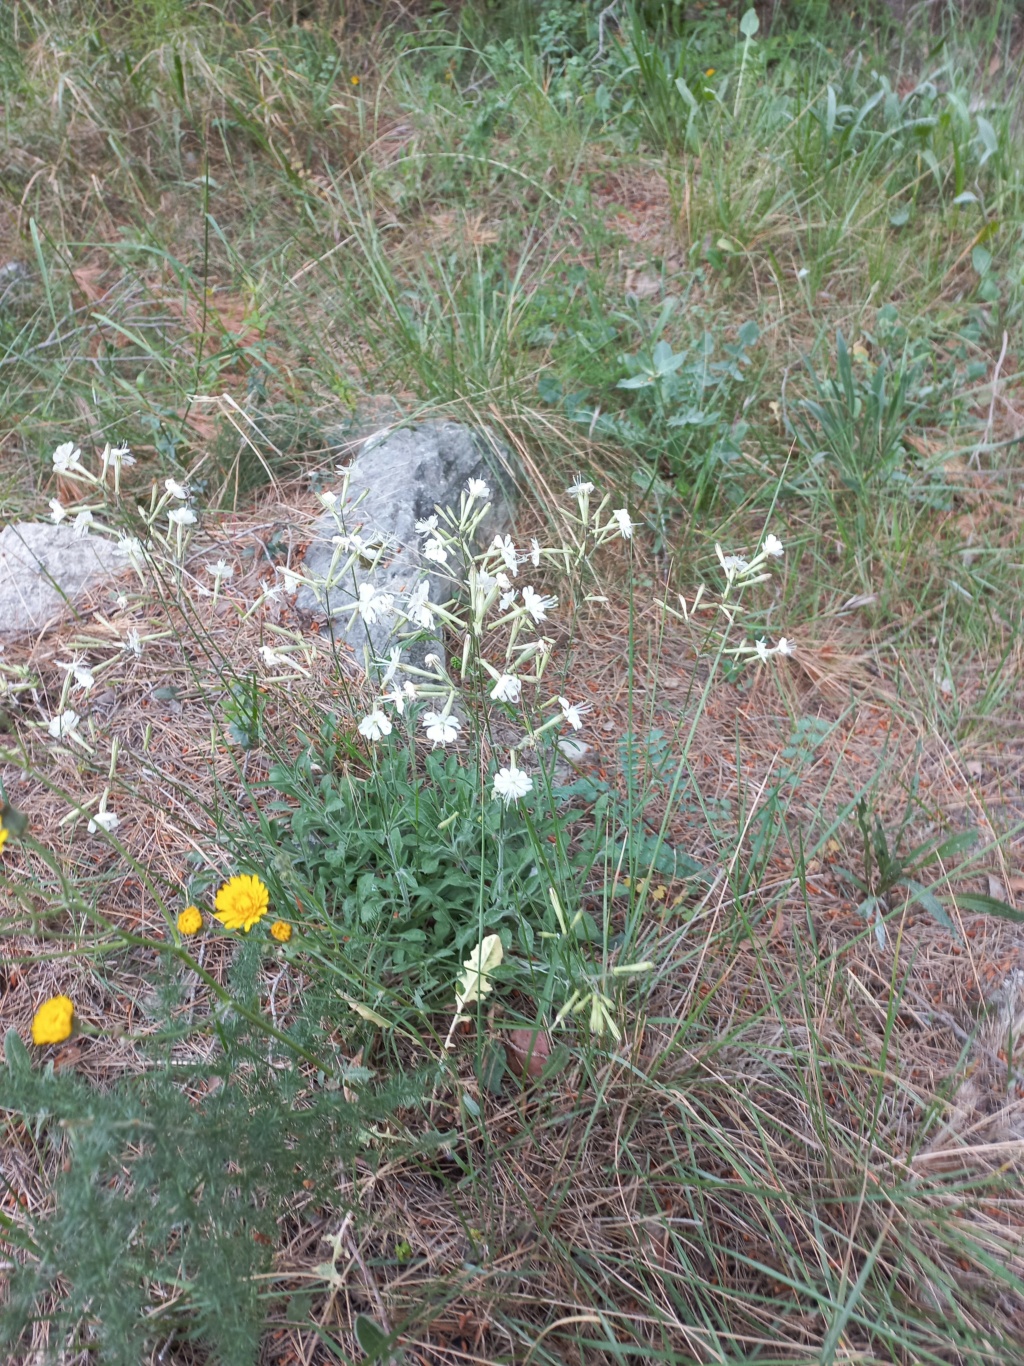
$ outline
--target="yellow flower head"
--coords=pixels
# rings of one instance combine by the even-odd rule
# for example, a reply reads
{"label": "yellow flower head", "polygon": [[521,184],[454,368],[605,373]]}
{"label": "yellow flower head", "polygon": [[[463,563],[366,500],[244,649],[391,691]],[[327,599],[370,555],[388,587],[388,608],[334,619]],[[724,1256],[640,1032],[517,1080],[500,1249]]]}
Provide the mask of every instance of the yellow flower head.
{"label": "yellow flower head", "polygon": [[351,78],[351,84],[354,86],[358,86],[360,83],[360,77],[357,75],[353,75]]}
{"label": "yellow flower head", "polygon": [[39,1046],[60,1043],[67,1039],[72,1031],[74,1011],[73,1001],[63,995],[58,995],[42,1003],[35,1013],[32,1024],[32,1035],[33,1043]]}
{"label": "yellow flower head", "polygon": [[715,74],[716,70],[714,67],[708,67],[705,72],[705,76],[709,78]]}
{"label": "yellow flower head", "polygon": [[278,920],[273,923],[270,928],[270,933],[273,938],[281,943],[286,943],[292,937],[292,928],[290,924],[282,920]]}
{"label": "yellow flower head", "polygon": [[1,852],[7,839],[8,839],[9,833],[6,829],[0,826],[0,850]]}
{"label": "yellow flower head", "polygon": [[235,875],[218,890],[215,903],[217,912],[216,918],[228,929],[240,929],[247,933],[267,912],[269,903],[269,893],[267,888],[256,875]]}
{"label": "yellow flower head", "polygon": [[177,919],[177,927],[180,933],[185,936],[191,936],[197,933],[202,927],[202,914],[196,905],[190,905],[181,912]]}

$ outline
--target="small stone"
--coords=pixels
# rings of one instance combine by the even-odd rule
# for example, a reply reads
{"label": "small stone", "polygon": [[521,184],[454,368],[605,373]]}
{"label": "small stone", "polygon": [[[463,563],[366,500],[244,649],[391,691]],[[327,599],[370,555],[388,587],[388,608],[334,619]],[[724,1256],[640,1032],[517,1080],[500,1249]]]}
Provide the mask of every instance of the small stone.
{"label": "small stone", "polygon": [[[431,421],[379,432],[367,439],[349,468],[347,502],[338,508],[347,535],[358,534],[368,547],[385,547],[376,566],[359,562],[348,571],[345,581],[321,588],[300,587],[296,600],[298,610],[326,616],[338,641],[348,645],[356,658],[369,667],[371,659],[386,658],[395,641],[413,632],[407,624],[399,631],[396,611],[384,611],[370,624],[352,613],[359,586],[371,582],[379,595],[391,595],[397,609],[424,575],[423,538],[414,525],[434,514],[436,507],[458,509],[460,497],[470,479],[483,479],[492,490],[490,513],[478,532],[482,544],[510,529],[513,503],[512,459],[507,447],[489,432],[446,421]],[[330,570],[340,529],[330,510],[319,519],[304,562],[304,574],[323,580]],[[440,604],[452,596],[453,582],[443,570],[433,569],[427,576],[430,603]],[[437,639],[418,642],[404,657],[420,664],[426,652],[439,649]]]}
{"label": "small stone", "polygon": [[38,633],[60,617],[94,586],[111,578],[125,565],[112,540],[98,536],[78,536],[71,526],[20,522],[8,524],[0,534],[0,640],[12,640],[29,633]]}
{"label": "small stone", "polygon": [[581,740],[569,737],[561,739],[557,742],[557,747],[562,756],[574,764],[580,762],[589,751],[590,746]]}

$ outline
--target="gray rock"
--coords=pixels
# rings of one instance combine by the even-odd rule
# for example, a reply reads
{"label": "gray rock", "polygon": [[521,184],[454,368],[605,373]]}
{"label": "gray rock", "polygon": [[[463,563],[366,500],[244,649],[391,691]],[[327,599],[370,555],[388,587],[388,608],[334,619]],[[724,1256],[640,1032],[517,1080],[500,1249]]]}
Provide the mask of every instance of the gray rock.
{"label": "gray rock", "polygon": [[[420,548],[424,538],[414,524],[431,516],[437,507],[458,509],[460,495],[470,478],[485,479],[492,491],[491,509],[478,535],[482,544],[511,529],[514,501],[513,463],[508,448],[488,430],[476,430],[453,422],[431,421],[379,433],[366,439],[350,467],[346,505],[338,508],[348,534],[358,533],[365,542],[386,547],[377,564],[350,570],[343,581],[315,590],[301,585],[295,605],[301,610],[326,616],[339,643],[347,645],[367,669],[372,658],[386,657],[396,641],[397,620],[392,616],[368,625],[358,616],[349,624],[360,583],[372,582],[379,593],[391,593],[397,599],[412,591],[428,569],[429,598],[434,604],[446,601],[452,594],[451,578],[423,560]],[[331,568],[339,526],[329,511],[319,519],[302,570],[310,578],[325,579]],[[431,644],[422,640],[403,654],[404,660],[421,663]],[[411,628],[406,625],[399,635],[406,636]]]}
{"label": "gray rock", "polygon": [[22,635],[40,631],[59,617],[91,588],[112,576],[124,563],[111,540],[97,536],[77,536],[71,526],[40,523],[19,522],[8,524],[0,534],[0,639],[12,640]]}

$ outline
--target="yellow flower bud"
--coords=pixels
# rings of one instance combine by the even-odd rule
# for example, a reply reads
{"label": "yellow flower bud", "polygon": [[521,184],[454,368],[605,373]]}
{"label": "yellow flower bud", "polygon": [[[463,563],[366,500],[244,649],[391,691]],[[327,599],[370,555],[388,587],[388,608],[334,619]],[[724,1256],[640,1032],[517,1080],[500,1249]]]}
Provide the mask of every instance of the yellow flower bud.
{"label": "yellow flower bud", "polygon": [[197,933],[202,927],[202,914],[196,905],[190,905],[181,912],[177,919],[177,927],[180,933],[185,936],[191,936]]}

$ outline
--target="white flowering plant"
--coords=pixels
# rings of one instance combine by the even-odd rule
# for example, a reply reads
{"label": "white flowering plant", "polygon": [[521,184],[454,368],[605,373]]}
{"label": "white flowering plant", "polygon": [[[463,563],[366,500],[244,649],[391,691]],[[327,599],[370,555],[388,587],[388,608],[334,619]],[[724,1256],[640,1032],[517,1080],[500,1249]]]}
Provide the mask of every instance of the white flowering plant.
{"label": "white flowering plant", "polygon": [[[348,625],[387,626],[394,644],[369,662],[374,694],[353,724],[371,769],[365,781],[333,775],[343,723],[333,723],[328,746],[313,747],[299,763],[275,765],[270,782],[295,803],[288,834],[277,839],[287,853],[288,875],[347,944],[356,936],[366,943],[366,978],[379,984],[414,971],[424,1002],[450,992],[459,965],[473,946],[500,944],[506,956],[494,961],[499,980],[529,979],[559,1025],[583,1017],[594,1034],[616,1040],[619,979],[649,966],[611,960],[586,887],[595,875],[607,883],[626,864],[665,862],[664,831],[636,830],[609,789],[599,807],[580,807],[557,767],[586,730],[591,705],[574,692],[564,661],[554,660],[557,613],[603,597],[595,591],[594,553],[615,540],[629,549],[639,529],[630,513],[581,476],[569,486],[556,543],[520,545],[508,534],[485,535],[491,494],[484,480],[470,480],[454,509],[440,508],[417,524],[425,571],[401,593],[379,588],[374,574],[389,548],[350,525],[359,512],[345,489],[321,499],[337,524],[332,562],[324,577],[302,579],[324,600],[346,600]],[[765,580],[784,547],[769,534],[750,559],[718,553],[726,589],[667,610],[688,618],[709,608],[721,651],[760,663],[792,651],[788,639],[751,646],[726,644],[745,589]],[[693,877],[701,871],[683,855],[668,849],[673,868]]]}

